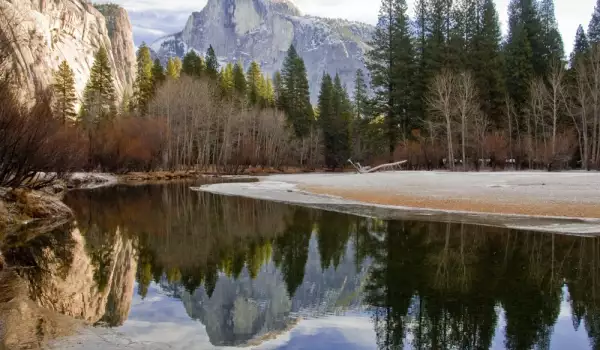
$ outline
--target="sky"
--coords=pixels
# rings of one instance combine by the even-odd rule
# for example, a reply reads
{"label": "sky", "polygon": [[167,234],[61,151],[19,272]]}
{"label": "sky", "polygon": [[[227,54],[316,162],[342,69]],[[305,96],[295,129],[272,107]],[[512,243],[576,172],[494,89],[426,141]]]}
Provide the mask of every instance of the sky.
{"label": "sky", "polygon": [[[123,5],[129,12],[133,23],[135,40],[138,46],[142,41],[150,43],[159,37],[177,32],[182,30],[191,12],[202,10],[207,0],[113,0],[111,1]],[[337,18],[359,21],[376,25],[380,0],[292,0],[303,13],[317,16]],[[569,54],[572,48],[577,27],[580,23],[586,28],[594,8],[596,0],[554,0],[557,19],[567,55]],[[496,0],[496,4],[503,30],[506,31],[508,0]],[[407,0],[411,11],[414,0]]]}

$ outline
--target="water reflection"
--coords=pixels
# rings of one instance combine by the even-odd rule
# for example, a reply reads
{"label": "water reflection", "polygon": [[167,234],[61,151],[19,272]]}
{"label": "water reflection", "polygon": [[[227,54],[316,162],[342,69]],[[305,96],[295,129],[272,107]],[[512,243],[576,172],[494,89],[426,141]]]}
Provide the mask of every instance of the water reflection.
{"label": "water reflection", "polygon": [[76,211],[77,228],[63,228],[24,243],[9,244],[3,251],[8,263],[26,267],[19,272],[31,284],[30,295],[43,306],[94,323],[119,327],[120,331],[132,333],[141,320],[156,327],[146,329],[145,340],[169,337],[165,324],[174,324],[193,333],[204,334],[206,345],[310,348],[449,349],[546,349],[551,348],[600,349],[600,238],[565,236],[456,224],[394,221],[388,222],[261,201],[191,192],[184,183],[156,186],[120,187],[70,193],[67,202]]}

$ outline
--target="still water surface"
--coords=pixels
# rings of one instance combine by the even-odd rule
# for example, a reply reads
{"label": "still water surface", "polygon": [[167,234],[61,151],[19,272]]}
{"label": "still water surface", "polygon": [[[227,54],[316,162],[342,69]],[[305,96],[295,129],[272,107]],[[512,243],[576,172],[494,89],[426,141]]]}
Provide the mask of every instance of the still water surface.
{"label": "still water surface", "polygon": [[30,297],[51,309],[94,323],[98,327],[109,327],[135,342],[162,344],[177,349],[206,349],[228,347],[270,349],[600,349],[600,238],[580,237],[446,223],[395,221],[388,222],[274,203],[190,191],[187,183],[162,185],[122,186],[70,193],[65,201],[76,212],[76,222],[56,230],[51,239],[39,239],[4,253],[14,264],[26,267],[19,273],[31,282]]}

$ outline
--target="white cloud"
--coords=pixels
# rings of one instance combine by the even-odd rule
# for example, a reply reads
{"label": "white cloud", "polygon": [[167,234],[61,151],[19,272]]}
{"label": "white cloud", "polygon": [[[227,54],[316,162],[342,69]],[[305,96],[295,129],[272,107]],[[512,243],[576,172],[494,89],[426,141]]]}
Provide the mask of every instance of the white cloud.
{"label": "white cloud", "polygon": [[[167,32],[178,26],[180,31],[185,24],[184,18],[194,11],[199,11],[206,5],[206,0],[191,1],[187,0],[113,0],[114,2],[123,5],[128,11],[143,12],[149,14],[143,26],[135,23],[141,19],[133,18],[134,25],[149,29],[149,24],[155,26],[155,30],[162,32]],[[293,0],[303,13],[317,16],[342,18],[376,24],[379,6],[379,0]],[[586,28],[594,8],[595,0],[555,0],[556,15],[567,53],[571,50],[577,28],[580,23]],[[507,22],[507,10],[509,0],[496,0],[497,8],[504,30]],[[408,0],[409,5],[411,8],[415,0]],[[136,38],[136,42],[141,41]]]}

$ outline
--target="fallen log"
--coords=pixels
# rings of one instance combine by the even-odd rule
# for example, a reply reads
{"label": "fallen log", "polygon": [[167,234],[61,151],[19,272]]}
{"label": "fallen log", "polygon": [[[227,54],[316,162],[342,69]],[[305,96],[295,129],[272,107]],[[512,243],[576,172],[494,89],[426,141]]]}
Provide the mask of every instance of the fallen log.
{"label": "fallen log", "polygon": [[364,167],[359,164],[361,163],[355,163],[350,159],[347,161],[354,166],[353,167],[357,170],[358,173],[362,174],[376,172],[382,170],[389,170],[387,171],[395,170],[399,168],[403,165],[407,163],[407,160],[404,160],[396,162],[383,164],[380,165],[375,167],[368,167],[370,166]]}

